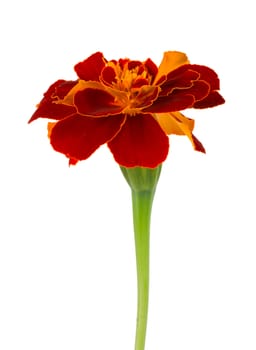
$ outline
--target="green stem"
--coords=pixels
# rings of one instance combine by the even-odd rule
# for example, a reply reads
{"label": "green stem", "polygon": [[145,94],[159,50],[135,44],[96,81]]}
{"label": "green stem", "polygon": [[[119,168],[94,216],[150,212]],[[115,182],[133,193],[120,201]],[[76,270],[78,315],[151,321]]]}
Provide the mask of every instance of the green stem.
{"label": "green stem", "polygon": [[137,309],[137,324],[136,329],[135,350],[145,350],[145,345],[147,322],[148,308],[149,286],[149,259],[150,237],[150,222],[151,212],[155,189],[143,191],[132,190],[133,216],[136,252],[137,274],[137,286],[138,290]]}
{"label": "green stem", "polygon": [[145,350],[145,345],[147,322],[148,308],[149,286],[149,258],[150,236],[150,225],[151,211],[155,192],[161,171],[161,164],[155,168],[136,167],[132,168],[120,167],[123,174],[132,191],[133,216],[136,252],[137,272],[138,299],[137,302],[137,321],[135,345],[135,350]]}

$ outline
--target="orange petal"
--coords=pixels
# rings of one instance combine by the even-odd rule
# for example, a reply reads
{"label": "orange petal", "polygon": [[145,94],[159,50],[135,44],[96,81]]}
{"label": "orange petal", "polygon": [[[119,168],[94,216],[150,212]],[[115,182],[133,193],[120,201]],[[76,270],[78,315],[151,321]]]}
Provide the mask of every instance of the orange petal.
{"label": "orange petal", "polygon": [[53,127],[55,126],[57,122],[49,122],[47,126],[48,134],[48,138],[50,138]]}
{"label": "orange petal", "polygon": [[158,71],[158,72],[155,78],[155,82],[157,82],[161,76],[166,75],[170,72],[179,67],[185,64],[189,64],[189,61],[185,53],[174,51],[167,51],[169,52],[165,52],[162,61],[159,66]]}
{"label": "orange petal", "polygon": [[192,119],[187,118],[182,114],[179,112],[172,112],[170,113],[166,113],[156,114],[155,117],[158,122],[163,130],[168,134],[185,135],[188,137],[192,144],[194,149],[201,152],[205,153],[205,150],[202,144],[195,137],[192,133],[194,126],[194,120]]}
{"label": "orange petal", "polygon": [[181,128],[181,124],[183,123],[186,125],[190,132],[192,132],[194,127],[194,120],[192,119],[187,118],[179,112],[172,112],[170,113],[160,113],[155,115],[157,120],[161,127],[165,132],[165,133],[169,135],[172,134],[180,135],[184,135],[184,131]]}

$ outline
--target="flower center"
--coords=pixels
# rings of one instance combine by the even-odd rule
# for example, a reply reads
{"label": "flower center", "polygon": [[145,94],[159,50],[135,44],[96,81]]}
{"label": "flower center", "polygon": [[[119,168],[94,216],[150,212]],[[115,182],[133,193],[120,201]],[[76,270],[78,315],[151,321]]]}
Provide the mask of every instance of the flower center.
{"label": "flower center", "polygon": [[128,64],[126,64],[124,68],[120,70],[120,66],[116,66],[118,75],[117,73],[117,76],[116,74],[117,82],[113,85],[120,90],[129,92],[133,92],[133,90],[137,90],[143,85],[147,85],[149,84],[149,80],[147,76],[147,72],[143,69],[142,73],[140,67],[136,67],[131,69],[128,68]]}
{"label": "flower center", "polygon": [[141,62],[137,61],[132,61],[128,60],[120,60],[117,62],[112,61],[108,62],[107,66],[112,68],[112,80],[107,82],[110,83],[111,87],[117,90],[126,92],[126,100],[122,101],[125,107],[124,112],[131,115],[135,115],[136,113],[140,112],[142,107],[144,107],[144,102],[145,98],[148,94],[149,90],[153,91],[150,85],[152,78],[147,69]]}

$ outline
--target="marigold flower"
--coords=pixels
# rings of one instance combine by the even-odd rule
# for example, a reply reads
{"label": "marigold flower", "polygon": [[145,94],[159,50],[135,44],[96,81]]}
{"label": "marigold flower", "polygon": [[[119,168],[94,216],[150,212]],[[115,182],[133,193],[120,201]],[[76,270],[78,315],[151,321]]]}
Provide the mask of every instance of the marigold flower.
{"label": "marigold flower", "polygon": [[55,150],[67,156],[70,164],[75,164],[79,161],[86,159],[100,146],[106,143],[118,164],[125,167],[140,167],[155,168],[166,159],[169,147],[168,134],[185,135],[189,138],[195,150],[205,152],[203,145],[193,134],[194,120],[185,117],[180,111],[189,108],[204,108],[213,107],[224,103],[224,99],[219,93],[219,80],[217,74],[210,68],[200,65],[190,64],[186,55],[180,52],[169,51],[164,53],[163,60],[158,68],[150,58],[143,62],[127,59],[112,60],[107,61],[101,52],[97,52],[74,67],[79,79],[75,81],[58,80],[50,86],[29,122],[39,118],[46,118],[56,120],[48,124],[49,136],[51,144]]}
{"label": "marigold flower", "polygon": [[111,151],[131,189],[132,199],[135,246],[136,250],[137,278],[137,317],[135,343],[135,350],[145,350],[149,292],[150,219],[154,196],[161,171],[162,163],[166,158],[169,150],[169,143],[168,134],[187,135],[195,150],[205,152],[203,145],[193,134],[194,120],[185,117],[180,111],[189,108],[204,108],[213,107],[224,103],[224,99],[219,93],[219,80],[217,74],[211,69],[205,66],[190,64],[185,53],[170,51],[164,53],[163,60],[158,68],[150,58],[143,62],[125,59],[107,61],[99,51],[74,67],[79,79],[73,81],[59,80],[50,86],[29,122],[39,118],[47,118],[55,121],[48,123],[48,131],[51,144],[55,150],[62,153],[69,158],[69,163],[75,165],[78,161],[86,159],[100,146],[106,143]]}

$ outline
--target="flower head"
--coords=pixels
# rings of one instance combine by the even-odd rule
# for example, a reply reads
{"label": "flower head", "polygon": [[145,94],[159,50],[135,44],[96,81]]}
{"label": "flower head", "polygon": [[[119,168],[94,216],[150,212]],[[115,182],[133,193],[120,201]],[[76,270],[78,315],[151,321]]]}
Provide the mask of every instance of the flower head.
{"label": "flower head", "polygon": [[39,118],[46,118],[56,120],[48,124],[49,136],[51,144],[55,150],[64,154],[69,158],[70,164],[75,164],[79,161],[86,159],[100,146],[106,143],[118,164],[125,167],[142,167],[155,168],[166,159],[169,147],[168,134],[186,135],[190,140],[195,150],[204,152],[204,147],[193,134],[194,121],[184,116],[180,111],[189,108],[206,108],[216,106],[224,103],[223,97],[218,93],[219,87],[219,80],[217,74],[211,69],[205,66],[190,64],[185,53],[168,51],[164,53],[163,60],[158,68],[150,58],[143,62],[125,59],[107,61],[101,52],[97,52],[75,66],[78,79],[74,81],[59,80],[50,86],[29,122]]}

